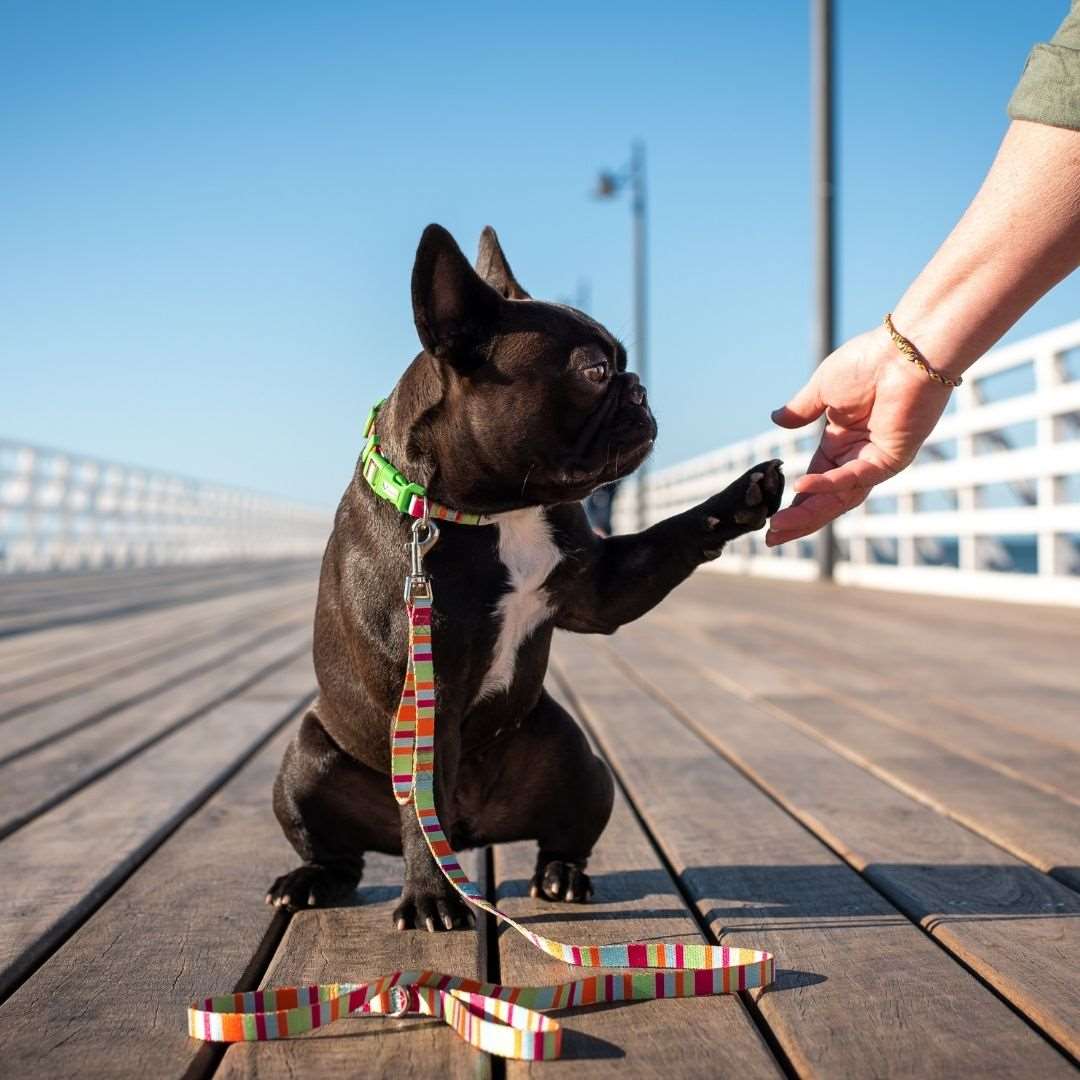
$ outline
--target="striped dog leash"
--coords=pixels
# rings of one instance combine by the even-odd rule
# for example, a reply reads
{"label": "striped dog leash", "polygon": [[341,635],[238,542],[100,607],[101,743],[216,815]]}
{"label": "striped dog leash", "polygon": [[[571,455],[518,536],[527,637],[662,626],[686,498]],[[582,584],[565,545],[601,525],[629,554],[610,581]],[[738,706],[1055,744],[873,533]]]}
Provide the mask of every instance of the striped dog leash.
{"label": "striped dog leash", "polygon": [[[430,971],[397,971],[365,983],[322,984],[226,994],[208,998],[188,1009],[189,1035],[214,1042],[261,1041],[299,1035],[350,1015],[418,1015],[442,1019],[473,1047],[502,1057],[526,1060],[551,1060],[561,1056],[562,1026],[543,1011],[573,1006],[658,998],[707,996],[767,986],[773,980],[774,962],[770,953],[751,949],[700,944],[628,943],[599,946],[568,945],[534,933],[490,903],[463,870],[439,820],[434,797],[435,743],[435,676],[432,646],[432,590],[422,559],[438,539],[438,529],[428,520],[428,503],[422,488],[413,513],[411,492],[408,513],[417,518],[412,532],[410,573],[406,576],[405,597],[410,626],[408,669],[391,733],[392,787],[399,805],[412,803],[431,854],[454,889],[468,903],[512,927],[544,953],[578,968],[620,968],[555,985],[524,987],[496,984]],[[462,515],[456,520],[469,524],[487,524],[481,515]],[[444,519],[455,520],[454,511],[445,511]]]}

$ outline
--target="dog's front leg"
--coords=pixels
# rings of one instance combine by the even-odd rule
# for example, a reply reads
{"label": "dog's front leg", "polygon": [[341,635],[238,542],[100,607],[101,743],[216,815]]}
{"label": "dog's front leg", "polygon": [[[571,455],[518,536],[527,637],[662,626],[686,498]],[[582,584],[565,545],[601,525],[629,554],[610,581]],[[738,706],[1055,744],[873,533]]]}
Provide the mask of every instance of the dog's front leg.
{"label": "dog's front leg", "polygon": [[[473,922],[472,912],[444,875],[433,857],[417,816],[416,807],[411,803],[400,808],[402,849],[405,864],[404,883],[400,901],[392,914],[396,929],[425,929],[430,932],[467,927]],[[454,790],[460,750],[460,726],[453,718],[440,715],[436,729],[435,766],[435,803],[443,829],[450,837],[453,809],[449,795]]]}
{"label": "dog's front leg", "polygon": [[573,631],[609,633],[648,612],[704,562],[717,558],[727,541],[762,527],[779,506],[785,485],[780,461],[772,461],[755,466],[723,491],[688,511],[660,522],[638,534],[612,537],[590,545],[581,559],[569,560],[562,580],[558,582],[556,626]]}

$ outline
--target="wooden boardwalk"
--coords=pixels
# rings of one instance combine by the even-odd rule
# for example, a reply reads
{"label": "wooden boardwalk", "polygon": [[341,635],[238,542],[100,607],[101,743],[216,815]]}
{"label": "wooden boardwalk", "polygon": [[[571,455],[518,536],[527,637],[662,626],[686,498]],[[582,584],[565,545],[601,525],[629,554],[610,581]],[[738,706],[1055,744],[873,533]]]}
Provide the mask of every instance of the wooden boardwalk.
{"label": "wooden boardwalk", "polygon": [[374,856],[353,905],[286,916],[262,905],[266,884],[295,861],[269,809],[270,785],[296,717],[315,691],[309,646],[315,567],[281,562],[2,582],[0,595],[0,1074],[15,1077],[525,1076],[714,1077],[1074,1077],[1080,1033],[1080,612],[954,601],[700,574],[650,617],[610,638],[558,637],[550,683],[610,760],[619,780],[615,813],[591,864],[597,895],[591,907],[549,905],[526,896],[534,852],[522,844],[468,855],[469,868],[506,910],[561,941],[600,943],[634,938],[721,942],[766,948],[777,954],[778,984],[762,994],[570,1010],[564,1061],[533,1066],[486,1059],[436,1021],[356,1019],[290,1042],[211,1048],[187,1039],[184,1008],[206,993],[304,981],[358,980],[398,968],[427,967],[521,984],[573,976],[511,932],[396,933],[389,920],[401,873],[398,860]]}

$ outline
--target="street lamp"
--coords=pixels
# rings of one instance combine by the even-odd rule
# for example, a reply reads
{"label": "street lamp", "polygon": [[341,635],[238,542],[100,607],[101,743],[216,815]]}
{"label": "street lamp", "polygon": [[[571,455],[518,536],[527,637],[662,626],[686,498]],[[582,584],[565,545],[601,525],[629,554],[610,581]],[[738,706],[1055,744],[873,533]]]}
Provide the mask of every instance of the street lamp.
{"label": "street lamp", "polygon": [[[626,187],[630,189],[633,230],[634,362],[641,382],[647,386],[648,370],[648,356],[646,247],[647,239],[645,151],[644,142],[636,141],[632,144],[630,158],[626,166],[617,171],[602,171],[598,177],[595,196],[600,199],[616,198]],[[639,530],[646,527],[646,491],[645,480],[646,466],[643,462],[637,473],[637,522]]]}
{"label": "street lamp", "polygon": [[[812,95],[813,109],[813,209],[815,240],[813,366],[819,365],[835,348],[835,300],[837,273],[836,258],[835,178],[834,15],[832,0],[813,0],[811,11]],[[817,548],[819,576],[822,580],[833,580],[836,560],[836,541],[833,523],[829,522],[819,534]]]}

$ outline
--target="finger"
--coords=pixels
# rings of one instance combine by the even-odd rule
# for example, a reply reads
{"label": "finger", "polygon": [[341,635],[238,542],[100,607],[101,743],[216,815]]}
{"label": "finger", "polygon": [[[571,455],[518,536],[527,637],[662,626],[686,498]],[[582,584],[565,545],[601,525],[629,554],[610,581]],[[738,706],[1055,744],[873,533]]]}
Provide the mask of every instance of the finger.
{"label": "finger", "polygon": [[806,384],[786,405],[772,412],[772,419],[775,424],[787,428],[802,427],[816,419],[824,412],[825,404],[821,397],[817,371]]}
{"label": "finger", "polygon": [[895,471],[887,466],[863,457],[858,457],[837,467],[814,473],[809,473],[795,481],[794,486],[795,491],[801,494],[817,494],[832,493],[836,494],[856,488],[870,488],[893,476]]}
{"label": "finger", "polygon": [[809,534],[808,532],[796,530],[779,531],[771,529],[766,533],[765,540],[766,546],[770,548],[779,546],[800,539]]}
{"label": "finger", "polygon": [[765,539],[766,545],[770,547],[811,534],[864,500],[866,493],[864,489],[854,489],[840,494],[826,494],[807,496],[801,501],[781,511],[771,519],[771,525]]}
{"label": "finger", "polygon": [[[822,496],[810,498],[800,504],[790,506],[773,517],[766,535],[766,545],[771,546],[797,537],[789,535],[782,541],[776,539],[782,534],[795,534],[802,536],[814,532],[842,511],[836,503],[835,497]],[[826,498],[831,501],[833,505],[827,505]]]}

